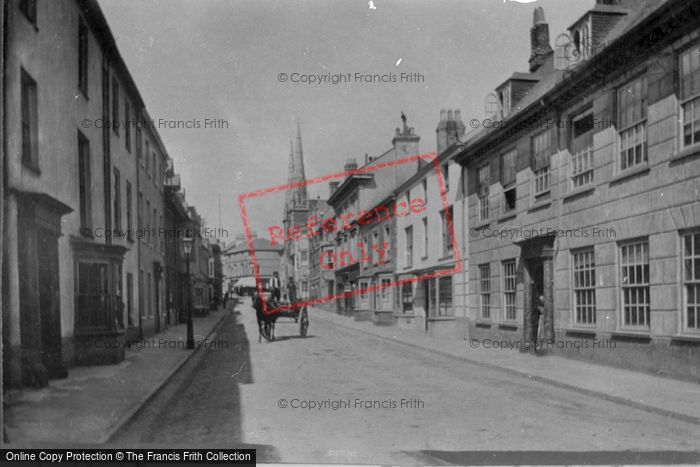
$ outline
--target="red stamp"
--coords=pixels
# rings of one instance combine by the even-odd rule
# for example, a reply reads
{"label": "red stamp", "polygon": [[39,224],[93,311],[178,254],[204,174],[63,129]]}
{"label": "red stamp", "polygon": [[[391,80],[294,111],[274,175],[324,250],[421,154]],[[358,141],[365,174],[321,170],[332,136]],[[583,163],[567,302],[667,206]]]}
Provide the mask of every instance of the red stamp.
{"label": "red stamp", "polygon": [[[440,208],[449,214],[446,185],[439,161],[434,152],[406,157],[398,160],[382,162],[298,182],[279,185],[239,195],[239,206],[248,243],[251,262],[264,314],[274,314],[319,304],[351,296],[368,294],[380,290],[461,272],[461,264],[452,217],[447,213],[445,221],[453,245],[454,267],[401,279],[397,279],[390,282],[299,301],[295,303],[270,306],[265,299],[258,261],[257,262],[246,203],[249,200],[295,189],[301,186],[308,186],[336,180],[341,182],[351,175],[366,174],[420,161],[430,163],[434,169],[440,195]],[[304,224],[285,228],[277,223],[271,223],[265,230],[266,237],[274,245],[283,245],[305,239],[311,239],[323,233],[332,235],[353,229],[357,226],[374,226],[393,221],[400,218],[422,214],[429,208],[425,199],[418,197],[410,200],[398,199],[392,203],[379,204],[365,210],[345,212],[339,215],[331,214],[322,219],[315,215],[310,215]],[[389,252],[397,249],[386,241],[369,245],[359,241],[342,249],[335,249],[322,252],[316,260],[320,262],[318,271],[326,271],[359,263],[382,265],[390,260]]]}

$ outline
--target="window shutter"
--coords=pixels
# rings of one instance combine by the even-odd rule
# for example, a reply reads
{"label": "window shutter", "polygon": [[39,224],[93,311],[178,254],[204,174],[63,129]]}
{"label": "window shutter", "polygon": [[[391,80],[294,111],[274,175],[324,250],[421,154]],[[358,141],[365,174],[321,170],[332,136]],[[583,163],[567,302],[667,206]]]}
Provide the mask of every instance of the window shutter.
{"label": "window shutter", "polygon": [[546,167],[550,165],[550,158],[552,153],[551,148],[551,131],[546,131],[537,135],[532,138],[532,151],[533,155],[532,162],[533,164],[532,169],[536,171]]}
{"label": "window shutter", "polygon": [[516,154],[517,154],[515,150],[511,150],[501,155],[501,182],[502,186],[507,186],[511,184],[515,183],[516,179]]}

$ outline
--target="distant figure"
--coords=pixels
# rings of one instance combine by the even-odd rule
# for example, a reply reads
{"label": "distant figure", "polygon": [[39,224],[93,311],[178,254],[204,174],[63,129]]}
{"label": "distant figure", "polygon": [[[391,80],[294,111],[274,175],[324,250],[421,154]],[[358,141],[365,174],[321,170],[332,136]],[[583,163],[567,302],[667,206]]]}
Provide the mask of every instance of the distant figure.
{"label": "distant figure", "polygon": [[278,272],[276,270],[270,280],[269,286],[271,293],[271,299],[279,303],[281,296],[281,283]]}
{"label": "distant figure", "polygon": [[291,303],[295,303],[297,298],[296,295],[296,288],[293,280],[290,280],[288,284],[288,289],[287,291],[290,304]]}
{"label": "distant figure", "polygon": [[225,292],[223,299],[223,307],[225,311],[229,295],[229,291]]}
{"label": "distant figure", "polygon": [[544,340],[544,295],[540,294],[537,299],[535,309],[532,318],[533,331],[535,339],[535,345],[537,349],[541,345]]}

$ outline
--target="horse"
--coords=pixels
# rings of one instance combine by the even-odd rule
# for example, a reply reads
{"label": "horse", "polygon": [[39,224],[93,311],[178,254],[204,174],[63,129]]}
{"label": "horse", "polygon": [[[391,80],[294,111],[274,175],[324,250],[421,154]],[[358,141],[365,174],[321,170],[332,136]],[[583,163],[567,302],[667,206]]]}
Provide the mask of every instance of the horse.
{"label": "horse", "polygon": [[256,312],[256,317],[259,330],[259,344],[264,336],[266,340],[270,341],[274,340],[274,329],[277,316],[272,314],[264,314],[263,311],[262,301],[255,291],[252,298],[253,306]]}

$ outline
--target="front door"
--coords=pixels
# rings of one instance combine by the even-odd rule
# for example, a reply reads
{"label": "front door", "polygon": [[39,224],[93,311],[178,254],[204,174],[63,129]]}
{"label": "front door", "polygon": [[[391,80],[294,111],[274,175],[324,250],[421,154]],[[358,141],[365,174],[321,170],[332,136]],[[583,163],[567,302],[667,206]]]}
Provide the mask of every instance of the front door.
{"label": "front door", "polygon": [[38,229],[37,237],[38,249],[38,257],[39,301],[41,325],[41,354],[42,362],[48,372],[49,378],[62,378],[68,375],[63,361],[61,335],[60,297],[59,280],[58,245],[56,234],[46,229]]}
{"label": "front door", "polygon": [[538,343],[538,330],[542,323],[540,323],[542,317],[538,311],[541,298],[544,294],[544,275],[543,262],[541,258],[533,258],[526,261],[526,265],[530,279],[529,290],[529,294],[524,295],[529,302],[525,308],[526,310],[530,310],[529,317],[529,335],[525,337],[527,342]]}

